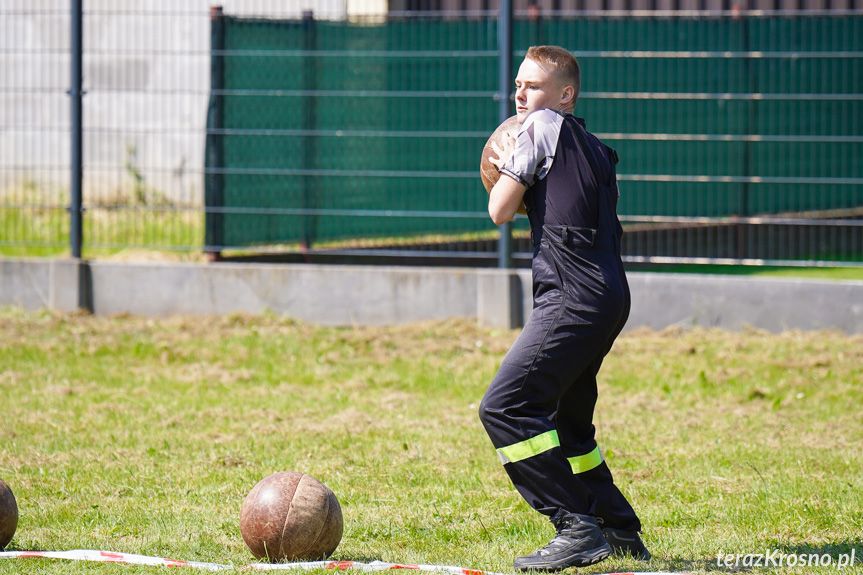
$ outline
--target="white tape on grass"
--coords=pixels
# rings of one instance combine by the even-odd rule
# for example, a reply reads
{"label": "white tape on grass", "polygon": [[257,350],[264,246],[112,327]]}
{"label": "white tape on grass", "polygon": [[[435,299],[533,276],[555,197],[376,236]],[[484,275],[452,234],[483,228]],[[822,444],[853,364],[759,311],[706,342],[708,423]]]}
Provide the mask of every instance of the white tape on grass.
{"label": "white tape on grass", "polygon": [[[0,552],[0,559],[16,559],[35,558],[58,559],[112,563],[196,568],[209,571],[246,570],[268,571],[273,570],[315,570],[344,571],[349,570],[365,571],[414,570],[427,572],[446,573],[457,575],[502,575],[497,573],[451,566],[402,564],[377,561],[366,563],[350,561],[324,561],[268,564],[260,563],[238,566],[192,561],[186,561],[132,554],[92,550],[74,550],[70,551],[14,551]],[[657,572],[640,572],[640,575],[676,575],[671,573]],[[605,575],[625,575],[620,573],[611,573]]]}
{"label": "white tape on grass", "polygon": [[180,567],[190,567],[203,569],[211,571],[219,571],[233,568],[232,566],[209,563],[176,560],[132,554],[90,550],[73,550],[71,551],[22,551],[0,552],[0,558],[6,558],[10,559],[37,558],[60,559],[112,563],[148,565]]}

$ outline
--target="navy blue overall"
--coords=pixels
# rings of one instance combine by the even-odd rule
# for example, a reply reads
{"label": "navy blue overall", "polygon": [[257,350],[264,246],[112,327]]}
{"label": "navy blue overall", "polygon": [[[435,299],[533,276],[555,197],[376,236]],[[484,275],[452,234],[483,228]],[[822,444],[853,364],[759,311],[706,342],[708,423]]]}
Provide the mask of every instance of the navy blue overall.
{"label": "navy blue overall", "polygon": [[480,405],[480,418],[517,490],[534,509],[551,517],[564,513],[595,515],[601,526],[640,531],[640,522],[630,504],[616,486],[594,438],[593,414],[597,396],[596,374],[629,315],[630,295],[620,256],[621,226],[617,217],[616,153],[586,131],[580,120],[568,115],[564,119],[553,164],[546,177],[528,188],[525,198],[534,246],[532,266],[534,309],[489,387]]}

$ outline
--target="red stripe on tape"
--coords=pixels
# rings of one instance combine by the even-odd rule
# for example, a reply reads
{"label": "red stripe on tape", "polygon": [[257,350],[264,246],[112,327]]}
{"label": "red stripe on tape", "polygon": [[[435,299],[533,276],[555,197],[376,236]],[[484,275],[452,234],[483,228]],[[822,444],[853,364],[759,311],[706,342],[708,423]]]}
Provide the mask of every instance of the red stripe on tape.
{"label": "red stripe on tape", "polygon": [[119,553],[116,553],[101,551],[100,556],[108,562],[125,563],[126,559],[124,555]]}

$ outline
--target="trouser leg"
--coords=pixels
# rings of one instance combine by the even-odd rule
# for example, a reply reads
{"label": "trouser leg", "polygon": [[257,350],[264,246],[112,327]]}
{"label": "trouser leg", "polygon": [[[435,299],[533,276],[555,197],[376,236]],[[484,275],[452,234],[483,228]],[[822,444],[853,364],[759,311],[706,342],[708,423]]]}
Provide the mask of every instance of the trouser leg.
{"label": "trouser leg", "polygon": [[576,396],[572,392],[563,398],[553,423],[558,431],[562,453],[571,463],[572,471],[584,487],[592,493],[595,499],[594,513],[600,526],[621,529],[641,531],[641,524],[633,508],[615,484],[610,470],[601,456],[595,440],[595,429],[591,422],[596,396],[595,372],[591,369],[582,374],[581,381],[571,389],[576,390],[593,390]]}
{"label": "trouser leg", "polygon": [[632,506],[614,483],[612,474],[606,462],[598,458],[599,453],[595,440],[595,428],[592,422],[597,396],[596,376],[604,359],[627,320],[630,308],[630,296],[624,273],[623,277],[625,294],[624,311],[602,352],[588,369],[584,370],[576,382],[562,398],[553,420],[558,433],[563,454],[572,463],[573,471],[585,487],[592,492],[595,498],[595,514],[601,526],[619,529],[641,531],[641,524]]}
{"label": "trouser leg", "polygon": [[[596,502],[593,493],[573,471],[562,451],[553,419],[560,400],[575,385],[581,372],[591,368],[596,356],[602,353],[608,335],[600,326],[573,321],[574,313],[564,300],[555,302],[539,302],[522,332],[505,359],[485,395],[480,408],[480,418],[497,450],[514,485],[527,502],[538,511],[550,517],[562,512],[594,515]],[[595,397],[595,382],[594,389],[587,392]]]}

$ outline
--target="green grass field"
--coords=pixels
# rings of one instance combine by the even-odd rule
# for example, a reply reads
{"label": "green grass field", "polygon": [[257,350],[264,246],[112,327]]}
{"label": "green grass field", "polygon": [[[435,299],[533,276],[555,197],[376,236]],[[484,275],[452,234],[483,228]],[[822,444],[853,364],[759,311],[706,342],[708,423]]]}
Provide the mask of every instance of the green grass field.
{"label": "green grass field", "polygon": [[[164,319],[70,316],[0,309],[0,476],[14,489],[21,519],[11,550],[96,549],[244,566],[255,561],[239,535],[239,511],[244,497],[258,480],[278,470],[301,470],[325,482],[340,497],[346,530],[333,559],[453,565],[509,573],[514,556],[534,551],[551,537],[550,524],[524,504],[510,484],[477,418],[478,401],[517,332],[478,329],[473,322],[457,321],[388,328],[321,328],[270,315]],[[730,572],[717,564],[717,555],[779,552],[863,556],[863,421],[863,337],[828,332],[771,334],[753,330],[737,333],[708,330],[635,331],[620,338],[602,370],[596,424],[599,442],[619,484],[642,516],[645,540],[655,557],[647,564],[613,558],[578,573],[630,571]],[[0,560],[0,573],[152,573],[164,568],[26,559]],[[816,568],[736,568],[748,572],[837,572],[836,566]],[[839,572],[863,573],[860,563]]]}
{"label": "green grass field", "polygon": [[[203,214],[189,210],[175,210],[157,207],[147,211],[123,207],[117,208],[93,207],[84,222],[84,237],[83,258],[106,258],[131,249],[137,250],[140,256],[145,253],[179,261],[194,259],[203,260]],[[21,244],[0,244],[0,257],[69,257],[70,251],[69,217],[65,209],[60,207],[24,210],[3,209],[0,205],[0,229],[5,231],[5,239],[15,240]],[[88,246],[88,241],[95,241],[97,247]]]}

